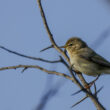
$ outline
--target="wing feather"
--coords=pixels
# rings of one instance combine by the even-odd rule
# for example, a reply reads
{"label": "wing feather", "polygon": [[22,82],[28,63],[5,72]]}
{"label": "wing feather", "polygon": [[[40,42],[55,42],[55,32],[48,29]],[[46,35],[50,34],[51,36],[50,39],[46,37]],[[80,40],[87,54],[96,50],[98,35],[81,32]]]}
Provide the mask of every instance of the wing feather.
{"label": "wing feather", "polygon": [[[110,67],[110,62],[106,60],[106,59],[99,55],[91,49],[89,48],[89,49],[86,49],[86,51],[84,52],[84,54],[82,54],[79,56],[89,61],[92,61],[94,63],[98,64],[98,65],[100,65],[100,66],[104,66],[104,67]],[[90,51],[88,52],[88,51]],[[89,54],[88,54],[89,53]]]}

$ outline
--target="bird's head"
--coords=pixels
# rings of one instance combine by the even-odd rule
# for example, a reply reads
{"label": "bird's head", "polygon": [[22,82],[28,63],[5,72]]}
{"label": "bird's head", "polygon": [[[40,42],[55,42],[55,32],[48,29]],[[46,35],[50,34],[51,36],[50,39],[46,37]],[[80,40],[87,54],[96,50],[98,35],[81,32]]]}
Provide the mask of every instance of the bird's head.
{"label": "bird's head", "polygon": [[77,37],[73,37],[69,39],[64,46],[61,46],[61,47],[66,49],[68,51],[76,51],[87,46],[87,45],[84,41]]}

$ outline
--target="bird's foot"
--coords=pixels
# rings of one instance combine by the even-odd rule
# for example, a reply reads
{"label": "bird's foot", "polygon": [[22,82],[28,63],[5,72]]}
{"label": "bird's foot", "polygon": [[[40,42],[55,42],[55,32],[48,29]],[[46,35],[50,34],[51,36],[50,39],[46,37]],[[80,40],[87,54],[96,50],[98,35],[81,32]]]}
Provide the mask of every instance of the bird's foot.
{"label": "bird's foot", "polygon": [[97,79],[95,79],[86,85],[85,84],[85,89],[90,89],[91,86],[99,79],[100,75],[99,75],[95,78]]}

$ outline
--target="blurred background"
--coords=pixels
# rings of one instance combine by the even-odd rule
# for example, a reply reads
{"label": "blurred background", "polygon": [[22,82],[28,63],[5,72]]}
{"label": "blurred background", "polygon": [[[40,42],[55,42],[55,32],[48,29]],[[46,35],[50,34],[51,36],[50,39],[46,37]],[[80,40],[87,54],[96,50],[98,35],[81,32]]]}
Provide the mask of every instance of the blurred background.
{"label": "blurred background", "polygon": [[[48,0],[42,0],[42,2],[46,15],[48,23],[55,40],[59,46],[64,45],[67,40],[68,39],[73,36],[77,36],[81,38],[88,43],[89,46],[108,60],[110,61],[110,1],[108,0]],[[72,92],[73,93],[80,89],[74,84],[70,81],[61,77],[53,75],[48,75],[40,70],[32,69],[28,69],[23,73],[21,73],[22,69],[18,69],[16,70],[12,70],[0,71],[0,110],[57,110],[55,109],[62,110],[70,110],[72,105],[81,99],[85,94],[81,93],[75,96],[71,96]],[[50,45],[51,45],[48,36],[44,27],[38,6],[36,0],[0,0],[0,45],[1,45],[10,49],[27,55],[44,58],[50,60],[56,60],[59,58],[59,54],[54,49],[50,49],[46,51],[41,53],[40,50]],[[1,49],[0,50],[0,67],[17,65],[20,64],[26,64],[39,65],[48,69],[57,71],[64,72],[69,75],[69,73],[65,67],[61,64],[52,64],[44,63],[39,61],[35,61],[20,57],[9,53]],[[97,88],[104,86],[103,90],[98,94],[100,102],[105,106],[107,110],[110,109],[110,99],[109,95],[110,91],[110,75],[105,75],[100,77],[100,79],[96,82]],[[77,106],[72,109],[73,110],[89,110],[96,110],[93,104],[90,99],[86,99],[86,100]],[[89,81],[94,79],[93,77],[83,76]]]}

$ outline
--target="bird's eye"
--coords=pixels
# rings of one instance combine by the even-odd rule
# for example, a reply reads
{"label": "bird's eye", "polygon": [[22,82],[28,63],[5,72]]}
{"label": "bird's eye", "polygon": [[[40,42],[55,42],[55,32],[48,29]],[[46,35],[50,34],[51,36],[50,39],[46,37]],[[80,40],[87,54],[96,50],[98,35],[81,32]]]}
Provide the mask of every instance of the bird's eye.
{"label": "bird's eye", "polygon": [[67,46],[72,46],[73,44],[72,43]]}

